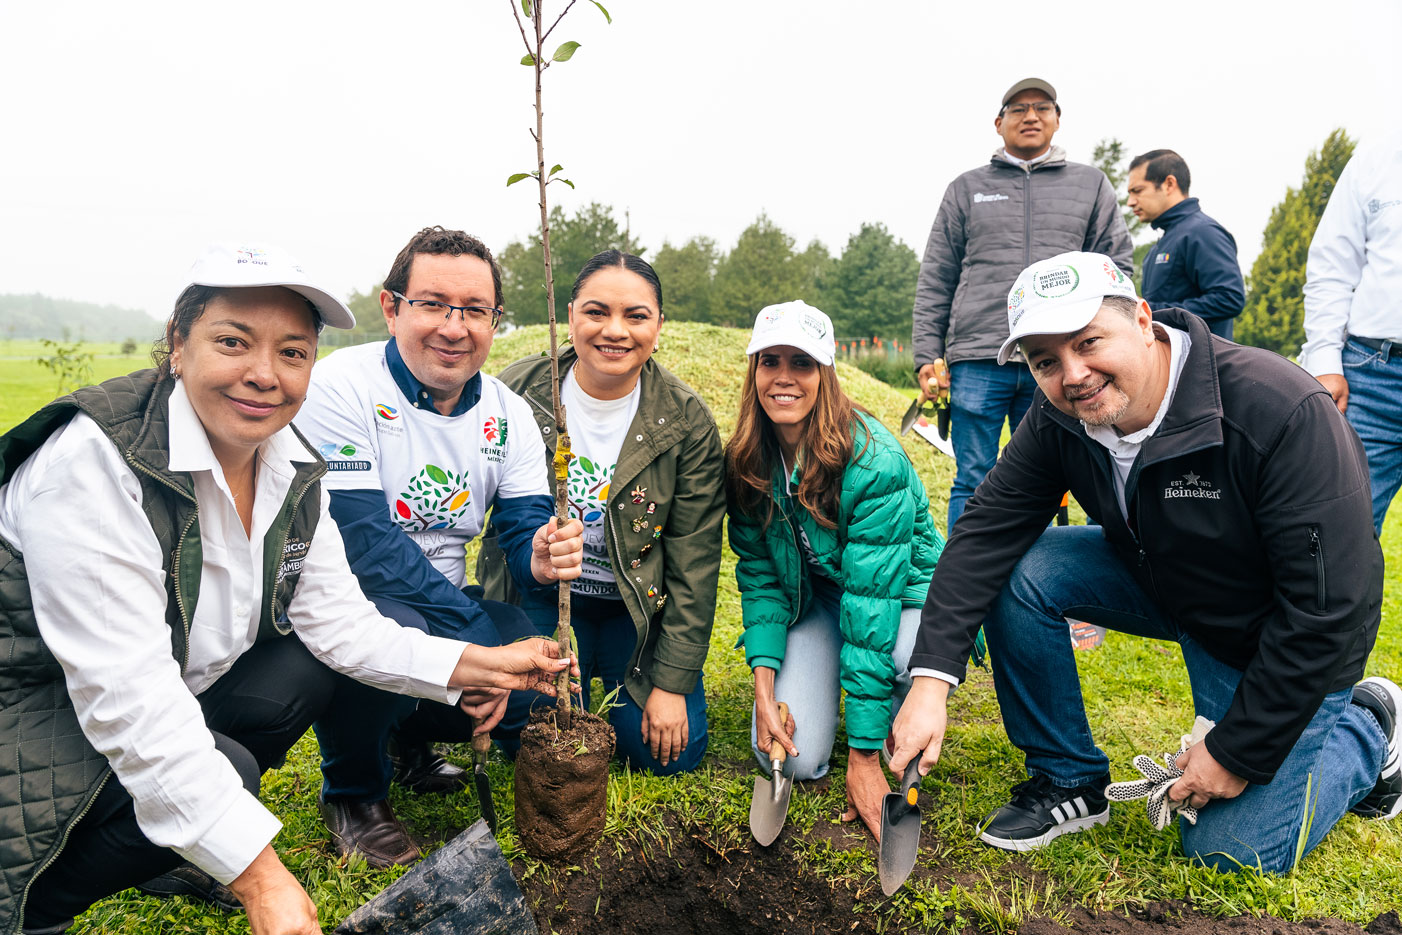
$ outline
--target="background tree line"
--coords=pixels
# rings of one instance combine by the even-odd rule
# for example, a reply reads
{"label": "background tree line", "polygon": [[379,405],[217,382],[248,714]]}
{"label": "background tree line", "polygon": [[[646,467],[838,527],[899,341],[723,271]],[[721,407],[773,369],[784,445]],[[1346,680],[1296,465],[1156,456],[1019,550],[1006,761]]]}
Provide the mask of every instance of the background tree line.
{"label": "background tree line", "polygon": [[[793,237],[762,212],[740,235],[730,251],[722,251],[713,238],[699,235],[677,245],[667,241],[654,251],[634,241],[609,206],[591,203],[571,215],[557,207],[551,211],[552,252],[559,280],[569,284],[586,261],[600,250],[617,248],[645,257],[656,268],[664,287],[664,310],[675,319],[749,328],[759,307],[800,298],[828,312],[840,336],[867,337],[874,335],[909,341],[918,261],[915,251],[878,223],[865,224],[850,237],[841,255],[834,258],[826,246],[816,239],[800,250]],[[544,288],[538,239],[511,242],[499,255],[503,271],[507,317],[513,324],[531,324],[545,321]]]}
{"label": "background tree line", "polygon": [[[626,213],[621,221],[611,206],[592,202],[569,214],[558,206],[551,211],[552,243],[557,279],[567,288],[583,264],[601,249],[618,248],[646,257],[663,281],[666,313],[676,319],[747,328],[762,306],[799,297],[830,314],[840,339],[871,338],[908,345],[919,260],[916,252],[878,223],[863,223],[836,258],[816,239],[799,250],[794,238],[762,212],[727,252],[712,238],[698,235],[678,245],[666,241],[654,252],[632,238]],[[1308,248],[1320,217],[1356,142],[1338,128],[1305,161],[1303,180],[1276,205],[1264,230],[1262,249],[1250,270],[1245,311],[1236,322],[1236,340],[1295,357],[1303,340],[1303,289]],[[139,311],[32,295],[0,295],[0,339],[30,338],[149,341],[161,325]],[[506,321],[519,325],[545,322],[544,285],[538,233],[530,239],[511,241],[497,254],[503,269]],[[348,301],[358,320],[353,332],[325,331],[322,341],[338,346],[387,338],[376,287],[352,294]],[[1106,173],[1124,205],[1130,152],[1120,140],[1107,138],[1096,146],[1091,161]],[[1135,279],[1156,239],[1126,208],[1125,220],[1136,240]],[[1233,232],[1245,243],[1247,232]]]}

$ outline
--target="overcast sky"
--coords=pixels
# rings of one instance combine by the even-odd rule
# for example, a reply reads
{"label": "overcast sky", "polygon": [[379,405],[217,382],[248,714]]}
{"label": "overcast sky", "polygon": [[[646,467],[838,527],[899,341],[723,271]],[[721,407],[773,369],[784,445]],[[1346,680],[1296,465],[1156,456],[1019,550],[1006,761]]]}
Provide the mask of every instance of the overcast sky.
{"label": "overcast sky", "polygon": [[[1392,0],[1311,2],[1036,3],[608,0],[612,26],[589,3],[578,3],[552,39],[580,41],[578,54],[545,75],[547,161],[562,163],[579,189],[552,186],[550,195],[568,210],[593,200],[629,210],[635,239],[651,249],[704,233],[727,248],[762,209],[803,244],[817,237],[836,254],[863,221],[880,221],[920,253],[942,193],[953,177],[984,162],[998,144],[992,124],[1004,88],[1030,74],[1052,81],[1065,111],[1056,140],[1074,160],[1087,162],[1097,139],[1118,136],[1132,153],[1169,146],[1186,157],[1203,207],[1236,235],[1247,272],[1271,208],[1302,177],[1304,158],[1338,125],[1365,142],[1394,128],[1402,114],[1396,40],[1402,33],[1402,4]],[[29,292],[141,308],[164,318],[191,260],[212,239],[262,239],[288,248],[338,293],[371,287],[412,232],[434,222],[475,232],[496,249],[531,234],[538,218],[532,187],[503,187],[508,174],[534,167],[531,75],[507,0],[152,2],[126,3],[0,1],[0,119],[0,292]]]}

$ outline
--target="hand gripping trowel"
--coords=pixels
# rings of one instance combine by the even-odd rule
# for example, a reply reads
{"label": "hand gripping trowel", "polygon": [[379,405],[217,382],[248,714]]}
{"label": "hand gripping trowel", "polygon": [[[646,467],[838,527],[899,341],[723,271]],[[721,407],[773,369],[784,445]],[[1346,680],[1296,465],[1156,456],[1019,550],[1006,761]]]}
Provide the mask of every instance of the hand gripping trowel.
{"label": "hand gripping trowel", "polygon": [[[780,740],[774,739],[770,749],[771,773],[769,779],[755,778],[750,815],[750,831],[759,844],[767,846],[777,838],[785,822],[793,783],[792,778],[784,776],[783,765],[788,755]],[[778,706],[781,730],[787,722],[789,714],[787,705],[781,701]]]}
{"label": "hand gripping trowel", "polygon": [[883,797],[880,828],[881,832],[878,861],[879,876],[884,895],[890,896],[902,886],[913,868],[918,852],[920,833],[921,813],[917,803],[920,777],[918,771],[920,756],[917,752],[906,768],[899,792],[890,792]]}

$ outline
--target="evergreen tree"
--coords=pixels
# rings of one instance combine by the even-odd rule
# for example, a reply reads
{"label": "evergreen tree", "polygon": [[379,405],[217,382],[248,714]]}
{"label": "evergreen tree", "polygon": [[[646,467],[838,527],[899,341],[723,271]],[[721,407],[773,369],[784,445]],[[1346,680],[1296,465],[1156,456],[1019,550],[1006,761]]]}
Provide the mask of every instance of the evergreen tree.
{"label": "evergreen tree", "polygon": [[846,338],[879,336],[903,342],[908,341],[912,330],[912,311],[920,262],[914,250],[894,237],[883,224],[864,223],[858,232],[850,237],[841,255],[821,281],[820,305],[833,319],[836,334]]}
{"label": "evergreen tree", "polygon": [[762,213],[740,236],[735,246],[717,265],[712,296],[712,313],[715,324],[745,328],[750,328],[759,309],[767,305],[801,299],[816,305],[819,301],[815,271],[820,271],[827,256],[826,248],[814,241],[802,255],[794,255],[794,239]]}
{"label": "evergreen tree", "polygon": [[664,241],[652,263],[662,282],[665,314],[670,318],[689,321],[712,322],[712,291],[719,256],[714,239],[702,236],[692,238],[679,248]]}
{"label": "evergreen tree", "polygon": [[1316,227],[1339,176],[1354,151],[1355,143],[1341,127],[1332,132],[1319,150],[1310,154],[1306,161],[1304,180],[1299,188],[1288,188],[1284,198],[1273,210],[1264,232],[1262,250],[1252,267],[1245,309],[1235,322],[1235,338],[1238,342],[1267,348],[1288,357],[1296,357],[1304,340],[1303,319],[1303,297],[1308,249]]}
{"label": "evergreen tree", "polygon": [[1144,225],[1127,207],[1127,184],[1129,173],[1128,164],[1130,157],[1123,142],[1116,138],[1105,138],[1097,143],[1092,154],[1092,164],[1098,168],[1106,175],[1114,190],[1126,224],[1132,236],[1138,233]]}
{"label": "evergreen tree", "polygon": [[[643,255],[644,249],[630,242],[627,231],[620,224],[611,207],[597,203],[590,203],[568,217],[559,205],[550,210],[551,252],[557,295],[567,295],[584,264],[597,253],[609,249],[626,249],[637,255]],[[544,323],[547,319],[544,272],[539,230],[530,242],[513,241],[496,256],[502,269],[505,313],[503,319],[517,325]]]}

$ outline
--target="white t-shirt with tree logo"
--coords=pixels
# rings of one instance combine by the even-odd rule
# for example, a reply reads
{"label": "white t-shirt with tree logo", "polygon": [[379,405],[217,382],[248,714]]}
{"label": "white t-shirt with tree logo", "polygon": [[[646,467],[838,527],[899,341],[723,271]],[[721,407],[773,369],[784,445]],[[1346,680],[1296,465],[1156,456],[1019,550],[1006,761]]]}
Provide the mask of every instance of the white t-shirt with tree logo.
{"label": "white t-shirt with tree logo", "polygon": [[413,539],[437,570],[459,589],[467,585],[465,545],[482,533],[485,514],[496,499],[549,495],[545,451],[528,404],[495,378],[483,373],[480,399],[474,407],[455,417],[416,408],[406,399],[389,370],[383,341],[339,350],[316,363],[305,403],[296,418],[296,426],[326,459],[329,470],[322,483],[327,490],[375,490],[383,493],[391,520]]}
{"label": "white t-shirt with tree logo", "polygon": [[562,380],[562,396],[566,409],[573,457],[569,466],[568,493],[570,515],[579,518],[583,524],[584,557],[581,576],[572,585],[572,593],[588,596],[620,599],[608,550],[605,516],[612,478],[628,429],[637,411],[640,397],[640,383],[628,395],[614,400],[597,400],[578,387],[572,367]]}

